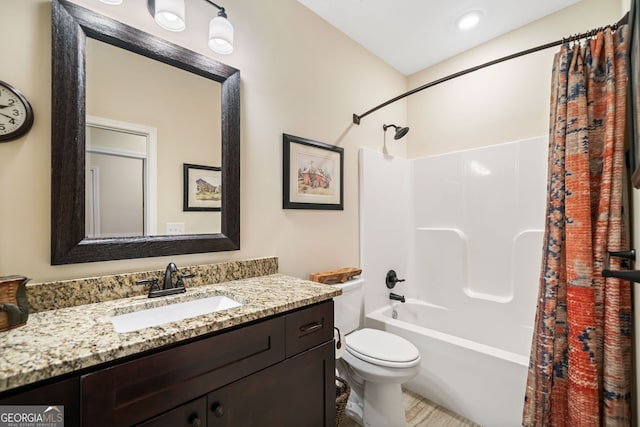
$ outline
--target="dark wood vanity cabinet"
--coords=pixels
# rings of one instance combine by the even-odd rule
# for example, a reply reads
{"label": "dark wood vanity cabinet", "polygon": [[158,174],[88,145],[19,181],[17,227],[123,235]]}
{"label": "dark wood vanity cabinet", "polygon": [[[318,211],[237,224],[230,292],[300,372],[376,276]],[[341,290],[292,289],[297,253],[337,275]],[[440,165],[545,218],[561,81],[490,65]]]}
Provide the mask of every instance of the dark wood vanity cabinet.
{"label": "dark wood vanity cabinet", "polygon": [[333,301],[327,301],[276,317],[122,363],[80,376],[81,424],[94,426],[225,426],[326,426],[335,424],[335,398],[333,334]]}
{"label": "dark wood vanity cabinet", "polygon": [[0,404],[40,404],[65,403],[65,426],[126,426],[139,425],[149,427],[216,426],[278,426],[335,426],[335,363],[333,341],[333,301],[329,300],[251,324],[146,355],[57,382],[0,397]]}
{"label": "dark wood vanity cabinet", "polygon": [[26,405],[49,406],[64,406],[64,412],[65,426],[80,426],[79,378],[76,375],[70,378],[48,381],[43,385],[23,387],[20,391],[11,393],[4,393],[0,400],[0,405]]}

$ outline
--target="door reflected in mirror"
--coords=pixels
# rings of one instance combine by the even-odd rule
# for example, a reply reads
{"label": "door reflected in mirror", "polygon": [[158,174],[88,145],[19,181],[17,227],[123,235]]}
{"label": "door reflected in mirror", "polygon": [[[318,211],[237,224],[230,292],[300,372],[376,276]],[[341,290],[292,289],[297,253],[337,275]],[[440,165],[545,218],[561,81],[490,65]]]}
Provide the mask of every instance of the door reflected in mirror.
{"label": "door reflected in mirror", "polygon": [[155,221],[148,208],[154,203],[147,187],[148,180],[155,181],[155,177],[146,173],[150,169],[149,164],[148,147],[156,142],[148,142],[148,135],[125,131],[122,127],[101,127],[98,120],[87,117],[86,142],[86,181],[85,185],[86,197],[85,223],[87,238],[142,236],[156,229],[149,226]]}
{"label": "door reflected in mirror", "polygon": [[[192,212],[183,210],[183,164],[196,164],[211,167],[221,167],[221,85],[217,82],[112,45],[88,37],[86,44],[87,179],[86,188],[86,236],[91,238],[213,233],[221,232],[221,212]],[[147,157],[149,133],[141,132],[142,129],[153,129],[156,149],[153,166]],[[115,141],[100,144],[120,148],[122,152],[104,154],[104,147],[96,148],[95,138],[98,134],[103,141],[107,136]],[[115,125],[110,128],[90,124],[92,118],[98,117]],[[136,135],[146,142],[133,142]]]}

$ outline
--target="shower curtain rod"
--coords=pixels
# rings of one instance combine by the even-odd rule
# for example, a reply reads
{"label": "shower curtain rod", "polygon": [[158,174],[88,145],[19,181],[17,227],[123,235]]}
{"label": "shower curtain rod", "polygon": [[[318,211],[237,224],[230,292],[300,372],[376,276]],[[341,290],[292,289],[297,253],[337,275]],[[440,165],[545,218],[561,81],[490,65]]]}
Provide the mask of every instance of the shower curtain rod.
{"label": "shower curtain rod", "polygon": [[381,104],[371,109],[360,115],[353,113],[353,123],[359,125],[362,118],[376,111],[381,108],[406,97],[423,90],[489,66],[530,54],[566,43],[594,36],[599,32],[607,28],[611,28],[615,30],[620,26],[628,23],[629,15],[628,11],[617,23],[610,25],[593,29],[589,31],[564,38],[560,40],[535,47],[484,63],[455,73],[428,83],[404,93]]}

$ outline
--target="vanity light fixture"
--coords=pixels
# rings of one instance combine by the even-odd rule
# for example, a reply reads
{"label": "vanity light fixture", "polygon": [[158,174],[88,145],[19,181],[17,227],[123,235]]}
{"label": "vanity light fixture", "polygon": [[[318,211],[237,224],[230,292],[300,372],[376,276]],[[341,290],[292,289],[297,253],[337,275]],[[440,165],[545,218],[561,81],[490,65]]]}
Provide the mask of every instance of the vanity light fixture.
{"label": "vanity light fixture", "polygon": [[[183,31],[186,27],[184,0],[148,0],[148,9],[157,24],[163,28],[172,31]],[[218,15],[209,22],[209,36],[208,45],[210,49],[219,54],[229,54],[233,52],[233,44],[234,30],[232,24],[228,21],[226,13],[224,8],[209,0],[204,0],[218,9]]]}
{"label": "vanity light fixture", "polygon": [[[147,6],[151,15],[159,26],[170,31],[179,32],[186,29],[185,8],[185,0],[147,0]],[[208,45],[210,49],[219,54],[229,54],[233,52],[233,46],[234,30],[232,24],[228,21],[226,13],[224,8],[209,0],[203,0],[205,1],[218,9],[218,14],[210,21],[209,28],[209,36]],[[121,4],[123,0],[99,0],[105,3],[115,5]]]}
{"label": "vanity light fixture", "polygon": [[148,0],[148,9],[157,24],[161,27],[169,31],[180,32],[186,29],[185,10],[184,0]]}
{"label": "vanity light fixture", "polygon": [[231,54],[233,51],[233,46],[234,30],[232,24],[228,21],[225,9],[208,0],[204,0],[219,9],[218,15],[210,21],[209,28],[209,38],[208,45],[210,49],[217,53],[224,54]]}

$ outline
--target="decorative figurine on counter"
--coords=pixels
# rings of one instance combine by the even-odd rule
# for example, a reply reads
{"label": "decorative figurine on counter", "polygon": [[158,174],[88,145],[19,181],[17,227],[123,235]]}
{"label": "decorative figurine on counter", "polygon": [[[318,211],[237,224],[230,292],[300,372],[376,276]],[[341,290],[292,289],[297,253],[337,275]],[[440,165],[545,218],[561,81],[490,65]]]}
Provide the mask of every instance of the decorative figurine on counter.
{"label": "decorative figurine on counter", "polygon": [[30,279],[23,276],[9,276],[5,277],[0,277],[0,331],[5,331],[22,325],[27,322],[28,314],[28,302],[26,294],[26,284]]}

